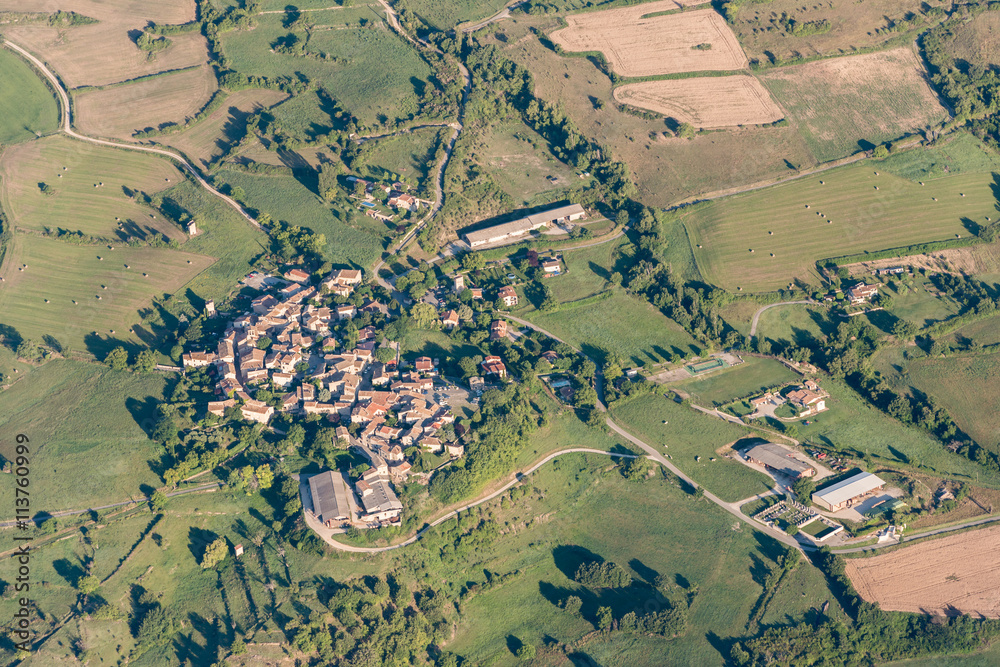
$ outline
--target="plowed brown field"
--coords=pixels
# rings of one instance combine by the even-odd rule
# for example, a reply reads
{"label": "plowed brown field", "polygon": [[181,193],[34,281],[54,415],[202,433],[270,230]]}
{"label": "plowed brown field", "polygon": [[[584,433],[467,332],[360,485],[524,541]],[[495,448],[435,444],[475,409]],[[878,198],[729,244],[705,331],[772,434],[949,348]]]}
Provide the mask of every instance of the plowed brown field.
{"label": "plowed brown field", "polygon": [[[550,38],[567,51],[601,51],[617,74],[630,77],[697,71],[737,70],[746,65],[747,59],[734,34],[721,15],[711,9],[706,9],[649,17],[649,15],[674,9],[678,6],[671,0],[566,16],[568,26],[551,33]],[[709,43],[712,48],[703,50],[694,47]]]}
{"label": "plowed brown field", "polygon": [[624,85],[614,90],[614,98],[620,102],[650,110],[703,129],[742,125],[767,124],[781,119],[784,114],[758,80],[750,76],[736,75],[723,77],[706,77],[653,81]]}
{"label": "plowed brown field", "polygon": [[846,560],[846,571],[858,593],[867,601],[874,602],[886,610],[917,612],[941,615],[975,614],[995,618],[1000,617],[1000,597],[995,593],[1000,586],[1000,527],[993,527],[928,541],[875,557]]}

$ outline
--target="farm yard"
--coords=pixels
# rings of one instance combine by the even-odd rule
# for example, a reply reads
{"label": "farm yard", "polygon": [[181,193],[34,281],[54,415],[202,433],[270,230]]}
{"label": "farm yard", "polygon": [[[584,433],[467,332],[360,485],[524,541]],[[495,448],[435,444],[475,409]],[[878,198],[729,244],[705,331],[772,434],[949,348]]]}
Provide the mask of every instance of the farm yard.
{"label": "farm yard", "polygon": [[963,219],[983,221],[996,213],[996,199],[992,189],[993,177],[989,174],[966,173],[926,182],[926,186],[880,171],[878,161],[841,168],[703,205],[682,218],[694,248],[695,257],[704,279],[732,291],[771,291],[786,287],[795,280],[818,285],[815,262],[825,258],[956,238],[970,233]]}
{"label": "farm yard", "polygon": [[992,527],[924,541],[886,554],[865,558],[846,559],[846,572],[860,596],[886,610],[905,611],[950,616],[962,614],[981,615],[990,618],[1000,618],[1000,601],[994,593],[1000,584],[1000,572],[995,555],[1000,543],[1000,528]]}
{"label": "farm yard", "polygon": [[822,162],[842,157],[938,123],[948,115],[934,91],[928,86],[924,67],[912,48],[907,46],[883,52],[821,60],[800,65],[767,70],[759,75],[760,80],[787,112],[789,117],[799,128],[816,159]]}
{"label": "farm yard", "polygon": [[647,302],[617,290],[610,297],[580,306],[566,306],[561,310],[548,314],[537,311],[526,315],[527,319],[575,347],[580,348],[599,363],[603,362],[606,353],[590,341],[599,341],[609,351],[622,357],[626,364],[640,365],[665,361],[673,354],[688,355],[702,351],[696,341],[676,323],[668,318]]}
{"label": "farm yard", "polygon": [[537,96],[550,101],[558,100],[569,117],[579,126],[582,133],[610,149],[616,158],[629,165],[638,189],[638,199],[647,205],[667,207],[702,194],[792,175],[796,170],[816,164],[796,127],[747,127],[702,134],[690,140],[675,137],[665,126],[662,118],[646,119],[621,111],[614,102],[612,82],[588,58],[562,56],[542,44],[532,31],[548,32],[559,26],[554,17],[518,15],[497,24],[504,32],[481,37],[484,43],[496,45],[504,55],[532,71]]}
{"label": "farm yard", "polygon": [[41,341],[44,336],[53,336],[63,345],[78,350],[87,350],[102,358],[105,351],[104,338],[140,342],[130,331],[131,326],[139,323],[138,308],[147,304],[151,297],[175,291],[216,260],[211,257],[168,249],[117,247],[111,251],[105,246],[81,246],[32,234],[15,234],[7,249],[3,269],[4,286],[0,293],[0,307],[4,324],[14,327],[22,337]]}
{"label": "farm yard", "polygon": [[[78,141],[61,136],[52,136],[41,140],[17,146],[5,152],[0,163],[0,202],[14,227],[37,231],[60,229],[115,239],[124,233],[134,236],[164,235],[179,240],[186,238],[184,231],[126,192],[139,191],[153,194],[184,179],[169,160],[133,152],[122,151]],[[118,217],[125,227],[120,233]],[[39,184],[45,184],[48,189],[44,192]]]}
{"label": "farm yard", "polygon": [[737,75],[733,76],[660,80],[629,84],[614,89],[614,96],[617,101],[659,113],[681,122],[687,122],[698,128],[708,129],[733,126],[771,123],[781,119],[784,115],[758,80],[751,76]]}
{"label": "farm yard", "polygon": [[182,123],[187,119],[196,115],[207,103],[218,88],[215,73],[207,64],[198,67],[162,75],[137,82],[74,94],[75,124],[81,133],[128,140],[137,131],[167,123]]}
{"label": "farm yard", "polygon": [[[188,32],[170,35],[171,45],[151,58],[134,43],[135,36],[150,22],[164,25],[189,23],[195,19],[196,4],[190,0],[165,0],[153,3],[142,0],[78,0],[63,9],[71,9],[98,22],[68,27],[50,27],[44,23],[14,25],[4,30],[12,41],[34,53],[59,75],[65,85],[72,89],[82,86],[100,86],[124,81],[164,71],[188,68],[208,61],[207,42],[200,32]],[[24,3],[17,0],[4,0],[0,5],[0,11],[23,11]],[[53,10],[58,3],[51,3]]]}
{"label": "farm yard", "polygon": [[269,108],[285,99],[286,95],[279,91],[264,89],[248,89],[228,94],[221,105],[202,120],[179,132],[154,138],[156,142],[171,146],[179,150],[200,167],[205,168],[225,152],[229,145],[240,138],[237,134],[244,124],[245,118],[252,113]]}
{"label": "farm yard", "polygon": [[[685,72],[738,70],[747,64],[747,59],[735,36],[721,15],[712,9],[695,10],[663,15],[659,13],[676,9],[678,5],[672,0],[663,0],[640,5],[567,15],[565,19],[568,26],[550,33],[550,39],[565,50],[572,52],[601,52],[609,61],[612,69],[621,76],[636,77]],[[703,43],[711,46],[698,49]]]}
{"label": "farm yard", "polygon": [[934,7],[934,3],[923,3],[918,0],[879,0],[875,2],[857,2],[849,4],[829,3],[802,3],[795,0],[770,0],[767,4],[750,2],[741,5],[732,24],[741,44],[751,59],[766,64],[776,61],[780,63],[796,57],[829,56],[852,53],[862,49],[868,49],[899,37],[900,31],[887,29],[891,23],[907,26],[906,17],[915,15],[921,19],[920,28],[935,18],[921,14],[924,10]]}
{"label": "farm yard", "polygon": [[0,90],[7,91],[0,98],[0,144],[7,145],[25,141],[56,130],[58,125],[58,110],[54,96],[29,65],[16,54],[5,49],[0,49]]}

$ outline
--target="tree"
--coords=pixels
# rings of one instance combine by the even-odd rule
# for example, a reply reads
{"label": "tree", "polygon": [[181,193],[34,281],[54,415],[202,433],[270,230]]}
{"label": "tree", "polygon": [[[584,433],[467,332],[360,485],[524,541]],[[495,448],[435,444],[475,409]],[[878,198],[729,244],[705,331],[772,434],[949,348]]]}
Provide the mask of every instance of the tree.
{"label": "tree", "polygon": [[241,638],[236,638],[232,644],[230,650],[233,655],[242,655],[247,653],[247,647],[245,641]]}
{"label": "tree", "polygon": [[264,464],[256,468],[255,473],[254,473],[260,489],[267,489],[272,486],[274,478],[273,471],[269,464]]}
{"label": "tree", "polygon": [[694,127],[689,123],[685,122],[680,124],[677,131],[677,135],[681,138],[690,139],[694,138],[696,132]]}
{"label": "tree", "polygon": [[816,487],[815,483],[810,477],[801,477],[792,484],[792,491],[800,502],[808,504],[813,493]]}
{"label": "tree", "polygon": [[516,650],[516,656],[519,660],[524,661],[533,660],[536,656],[536,649],[534,645],[522,643],[522,645]]}
{"label": "tree", "polygon": [[262,336],[257,340],[256,346],[258,349],[265,350],[269,348],[273,342],[271,338],[267,336]]}
{"label": "tree", "polygon": [[643,456],[627,460],[621,466],[621,473],[628,481],[642,481],[648,478],[648,473],[650,469],[650,462]]}
{"label": "tree", "polygon": [[582,607],[582,601],[580,597],[576,596],[569,596],[563,603],[562,608],[569,613],[573,615],[579,615]]}
{"label": "tree", "polygon": [[213,568],[223,561],[228,556],[228,543],[224,537],[219,537],[206,547],[202,560],[201,565],[203,569]]}
{"label": "tree", "polygon": [[84,575],[77,582],[77,588],[82,595],[89,596],[96,592],[100,585],[100,581],[95,575]]}
{"label": "tree", "polygon": [[376,349],[375,356],[378,362],[386,364],[392,361],[396,358],[396,351],[392,348],[383,346]]}
{"label": "tree", "polygon": [[423,329],[428,329],[437,323],[437,314],[434,308],[429,304],[421,302],[414,305],[409,314],[417,327]]}
{"label": "tree", "polygon": [[152,495],[150,499],[150,505],[152,510],[157,513],[162,511],[167,501],[167,496],[163,491],[158,489]]}
{"label": "tree", "polygon": [[602,606],[597,609],[597,616],[598,628],[601,630],[607,630],[611,626],[613,619],[611,607]]}
{"label": "tree", "polygon": [[39,350],[37,344],[33,341],[29,339],[23,339],[16,349],[16,355],[20,358],[31,360],[37,359],[39,355]]}
{"label": "tree", "polygon": [[104,362],[114,370],[122,371],[128,369],[128,354],[124,347],[116,347],[106,356]]}
{"label": "tree", "polygon": [[872,154],[874,158],[879,159],[883,159],[889,156],[889,148],[884,144],[878,146],[874,149]]}
{"label": "tree", "polygon": [[58,530],[58,520],[54,517],[50,517],[43,521],[39,527],[43,535],[44,534],[52,534]]}
{"label": "tree", "polygon": [[481,254],[474,252],[470,252],[462,255],[462,267],[470,271],[474,271],[482,269],[485,265],[485,259]]}
{"label": "tree", "polygon": [[137,356],[133,368],[136,372],[147,373],[152,372],[156,366],[157,362],[156,357],[156,353],[151,349],[146,349],[141,351]]}

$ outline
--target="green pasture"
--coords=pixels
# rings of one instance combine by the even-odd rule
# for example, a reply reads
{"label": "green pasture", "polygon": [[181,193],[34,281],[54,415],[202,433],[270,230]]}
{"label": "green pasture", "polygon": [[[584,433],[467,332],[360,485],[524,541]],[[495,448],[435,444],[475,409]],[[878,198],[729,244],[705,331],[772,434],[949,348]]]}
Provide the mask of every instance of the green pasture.
{"label": "green pasture", "polygon": [[705,280],[733,291],[770,291],[787,287],[794,281],[817,284],[815,263],[822,259],[855,253],[901,247],[918,243],[947,240],[970,235],[970,222],[997,216],[992,174],[964,173],[927,182],[925,186],[880,170],[878,162],[868,162],[826,172],[698,207],[682,219],[689,234],[698,266]]}
{"label": "green pasture", "polygon": [[163,248],[132,248],[125,246],[81,246],[32,234],[15,234],[6,253],[1,273],[5,279],[0,290],[0,324],[13,328],[23,337],[42,342],[45,337],[54,337],[61,346],[92,353],[101,358],[120,341],[144,345],[146,332],[132,333],[131,327],[139,323],[138,309],[147,305],[154,296],[173,293],[215,261],[204,255]]}
{"label": "green pasture", "polygon": [[758,391],[797,380],[800,376],[783,364],[772,359],[764,359],[752,357],[745,357],[745,363],[681,382],[675,385],[692,396],[693,401],[706,407],[720,406]]}
{"label": "green pasture", "polygon": [[25,229],[81,231],[85,234],[123,240],[127,237],[147,238],[167,236],[182,241],[187,237],[184,231],[142,202],[141,191],[151,195],[183,180],[183,176],[169,160],[137,152],[98,146],[61,136],[54,136],[7,151],[0,162],[1,185],[0,196],[5,212],[14,226]]}
{"label": "green pasture", "polygon": [[508,0],[414,0],[407,5],[424,21],[438,30],[447,31],[462,23],[470,23],[488,18],[495,14],[508,4]]}
{"label": "green pasture", "polygon": [[46,86],[40,77],[21,57],[3,48],[0,52],[0,89],[6,92],[0,99],[0,145],[22,142],[56,130],[59,122],[59,111],[54,95]]}
{"label": "green pasture", "polygon": [[449,128],[422,128],[408,133],[391,136],[362,144],[361,154],[357,160],[356,171],[363,176],[386,182],[391,182],[399,179],[422,194],[421,198],[433,199],[434,183],[430,180],[436,173],[437,163],[436,154],[438,146],[445,146],[453,130]]}
{"label": "green pasture", "polygon": [[912,322],[922,328],[957,314],[960,309],[960,304],[946,294],[940,293],[930,280],[918,274],[912,277],[907,276],[897,283],[897,289],[885,288],[882,289],[893,298],[893,305],[889,312],[896,317]]}
{"label": "green pasture", "polygon": [[768,309],[761,314],[756,332],[757,337],[800,346],[812,346],[818,344],[825,337],[834,333],[841,320],[831,316],[829,310],[822,306],[795,304]]}
{"label": "green pasture", "polygon": [[[246,203],[259,211],[268,213],[272,218],[304,227],[325,235],[327,242],[325,253],[326,258],[336,264],[349,264],[367,267],[379,257],[387,237],[378,237],[374,231],[374,221],[359,212],[353,217],[355,227],[348,224],[337,217],[332,209],[308,187],[293,176],[277,175],[255,175],[224,169],[217,172],[216,183],[244,189]],[[379,223],[383,232],[389,229],[383,224]]]}
{"label": "green pasture", "polygon": [[[57,359],[31,371],[12,388],[0,393],[0,432],[10,435],[3,438],[0,452],[8,461],[14,458],[14,434],[24,434],[30,439],[33,512],[83,509],[126,500],[140,494],[140,487],[158,487],[163,482],[151,466],[158,466],[164,450],[145,435],[153,428],[164,390],[172,381],[161,374],[140,375],[113,371],[103,366]],[[13,498],[13,476],[2,475],[0,485]]]}
{"label": "green pasture", "polygon": [[978,138],[968,132],[960,131],[948,137],[940,139],[932,145],[918,150],[909,150],[894,154],[881,161],[879,168],[916,182],[925,181],[965,173],[988,173],[1000,170],[1000,155],[986,145]]}
{"label": "green pasture", "polygon": [[643,365],[668,360],[674,352],[685,356],[702,351],[696,341],[676,323],[665,316],[649,303],[616,290],[611,297],[578,307],[567,307],[550,314],[534,312],[527,316],[532,322],[601,362],[605,356],[604,350],[620,355],[627,364]]}
{"label": "green pasture", "polygon": [[670,455],[673,463],[696,482],[726,501],[733,502],[770,489],[773,485],[771,478],[721,454],[717,451],[750,434],[748,429],[678,404],[670,398],[652,394],[632,400],[612,409],[611,417],[631,434]]}
{"label": "green pasture", "polygon": [[[223,50],[232,68],[244,74],[271,77],[305,75],[310,81],[326,90],[340,105],[367,125],[409,117],[417,112],[419,90],[426,86],[431,70],[415,49],[391,31],[374,8],[365,6],[351,9],[301,14],[314,25],[305,50],[311,53],[324,52],[336,61],[271,52],[271,44],[293,32],[301,42],[307,38],[304,30],[284,28],[285,14],[269,14],[258,17],[257,27],[251,31],[231,31],[221,36]],[[368,23],[365,27],[359,27],[362,20]]]}

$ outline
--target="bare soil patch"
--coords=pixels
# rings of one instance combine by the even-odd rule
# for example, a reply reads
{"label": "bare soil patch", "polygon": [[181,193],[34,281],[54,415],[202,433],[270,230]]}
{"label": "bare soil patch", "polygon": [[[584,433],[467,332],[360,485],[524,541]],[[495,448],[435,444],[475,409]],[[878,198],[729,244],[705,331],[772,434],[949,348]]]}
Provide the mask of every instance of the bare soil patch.
{"label": "bare soil patch", "polygon": [[279,91],[264,89],[248,89],[229,94],[220,106],[205,118],[182,131],[161,137],[156,141],[180,149],[191,159],[206,167],[226,150],[236,135],[238,128],[245,125],[245,120],[248,115],[270,107],[285,99],[287,95]]}
{"label": "bare soil patch", "polygon": [[704,129],[744,125],[767,124],[781,119],[783,114],[766,89],[752,76],[738,75],[725,77],[710,77],[653,81],[624,85],[614,90],[614,98],[620,102],[657,112]]}
{"label": "bare soil patch", "polygon": [[[44,25],[13,26],[7,30],[8,38],[41,57],[62,79],[70,88],[88,85],[106,85],[162,71],[184,68],[208,62],[207,43],[199,32],[170,35],[171,45],[151,59],[135,45],[134,36],[151,21],[161,24],[182,24],[195,20],[195,4],[193,0],[164,0],[160,3],[140,0],[40,0],[33,3],[32,10],[41,12],[72,11],[96,19],[99,23],[55,29]],[[24,11],[24,0],[0,0],[0,11]]]}
{"label": "bare soil patch", "polygon": [[1000,598],[995,594],[1000,582],[1000,527],[992,527],[927,541],[875,557],[846,560],[846,571],[858,593],[867,601],[876,603],[885,610],[904,611],[952,616],[964,613],[994,618],[1000,617]]}
{"label": "bare soil patch", "polygon": [[[710,9],[647,17],[651,14],[677,8],[672,0],[566,16],[568,27],[552,32],[549,38],[567,51],[579,52],[600,51],[607,58],[615,72],[630,77],[697,71],[735,70],[746,66],[747,59],[734,34],[720,14]],[[712,46],[704,49],[694,48],[703,44]]]}
{"label": "bare soil patch", "polygon": [[214,72],[207,64],[201,67],[125,85],[87,92],[75,95],[76,123],[81,132],[93,135],[126,139],[130,139],[135,131],[157,126],[169,122],[182,123],[197,114],[209,100],[218,87]]}

